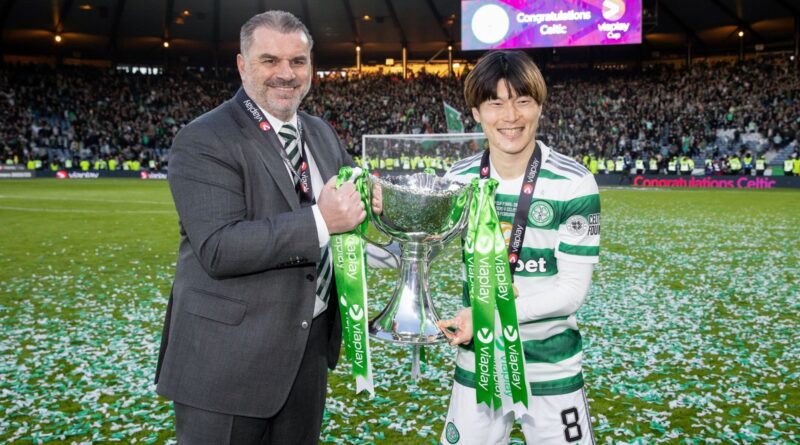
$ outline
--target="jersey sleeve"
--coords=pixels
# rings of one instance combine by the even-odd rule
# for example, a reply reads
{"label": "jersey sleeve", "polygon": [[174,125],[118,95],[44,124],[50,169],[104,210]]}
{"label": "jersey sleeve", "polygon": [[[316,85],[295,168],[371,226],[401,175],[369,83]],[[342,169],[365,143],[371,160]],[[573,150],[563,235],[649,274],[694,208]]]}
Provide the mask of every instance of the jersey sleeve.
{"label": "jersey sleeve", "polygon": [[596,264],[599,260],[600,230],[601,219],[599,191],[593,175],[587,174],[579,179],[567,194],[563,210],[560,216],[555,257],[559,260],[581,263]]}

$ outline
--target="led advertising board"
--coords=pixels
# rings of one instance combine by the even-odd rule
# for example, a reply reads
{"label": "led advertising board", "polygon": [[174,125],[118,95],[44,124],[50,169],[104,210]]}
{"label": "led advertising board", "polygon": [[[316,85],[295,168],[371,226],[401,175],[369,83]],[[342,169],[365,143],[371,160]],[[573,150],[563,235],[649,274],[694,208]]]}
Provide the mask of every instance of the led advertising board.
{"label": "led advertising board", "polygon": [[462,0],[462,50],[563,47],[601,45],[640,44],[642,37],[642,11],[641,0],[542,0],[538,1],[512,0]]}

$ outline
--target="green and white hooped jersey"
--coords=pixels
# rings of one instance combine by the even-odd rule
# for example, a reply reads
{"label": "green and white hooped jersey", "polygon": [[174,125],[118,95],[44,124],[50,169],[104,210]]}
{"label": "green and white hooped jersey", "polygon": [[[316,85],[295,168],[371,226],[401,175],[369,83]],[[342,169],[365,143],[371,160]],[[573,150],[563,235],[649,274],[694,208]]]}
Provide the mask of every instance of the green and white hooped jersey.
{"label": "green and white hooped jersey", "polygon": [[[593,175],[580,163],[551,149],[538,140],[536,148],[542,151],[542,164],[529,213],[523,245],[517,265],[514,280],[520,292],[519,300],[552,289],[557,279],[559,261],[594,264],[599,261],[600,203],[597,185]],[[551,395],[571,393],[583,387],[582,366],[582,341],[574,315],[534,320],[520,320],[520,330],[526,362],[526,379],[530,383],[532,395]],[[505,239],[508,243],[523,177],[513,180],[501,180],[492,165],[490,175],[500,182],[495,196],[496,208]],[[459,348],[455,380],[463,385],[474,388],[474,347],[471,343]],[[454,164],[445,177],[461,182],[468,182],[479,176],[481,157],[481,153]],[[465,286],[464,303],[468,307],[469,301]]]}

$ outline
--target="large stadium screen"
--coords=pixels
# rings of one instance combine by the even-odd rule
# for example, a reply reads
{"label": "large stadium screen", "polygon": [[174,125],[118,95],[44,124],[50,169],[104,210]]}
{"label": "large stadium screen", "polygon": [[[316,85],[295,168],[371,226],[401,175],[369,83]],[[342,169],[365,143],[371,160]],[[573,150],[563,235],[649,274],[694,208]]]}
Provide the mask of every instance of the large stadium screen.
{"label": "large stadium screen", "polygon": [[490,0],[462,0],[462,50],[562,47],[598,45],[641,44],[642,26],[642,9],[641,0]]}

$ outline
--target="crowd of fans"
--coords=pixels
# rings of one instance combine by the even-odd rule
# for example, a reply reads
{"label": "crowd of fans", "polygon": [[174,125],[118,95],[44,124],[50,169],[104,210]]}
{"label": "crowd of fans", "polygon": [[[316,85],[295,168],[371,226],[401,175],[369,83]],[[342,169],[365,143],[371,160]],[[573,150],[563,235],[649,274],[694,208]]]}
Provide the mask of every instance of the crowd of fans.
{"label": "crowd of fans", "polygon": [[[800,133],[800,75],[785,58],[769,57],[738,63],[695,64],[690,69],[661,65],[634,71],[573,70],[551,69],[544,71],[549,89],[537,135],[561,153],[607,160],[627,155],[631,162],[658,157],[660,163],[680,157],[720,158],[748,150],[759,157],[764,151],[797,144]],[[163,168],[173,136],[190,120],[231,97],[240,85],[235,69],[218,72],[186,70],[158,75],[131,74],[98,68],[0,65],[0,164],[33,164],[35,168],[77,168],[82,161],[91,168]],[[406,80],[382,75],[318,78],[301,108],[330,122],[353,154],[360,154],[362,134],[419,134],[447,132],[443,101],[461,111],[467,133],[477,128],[462,97],[463,79],[421,74]]]}

